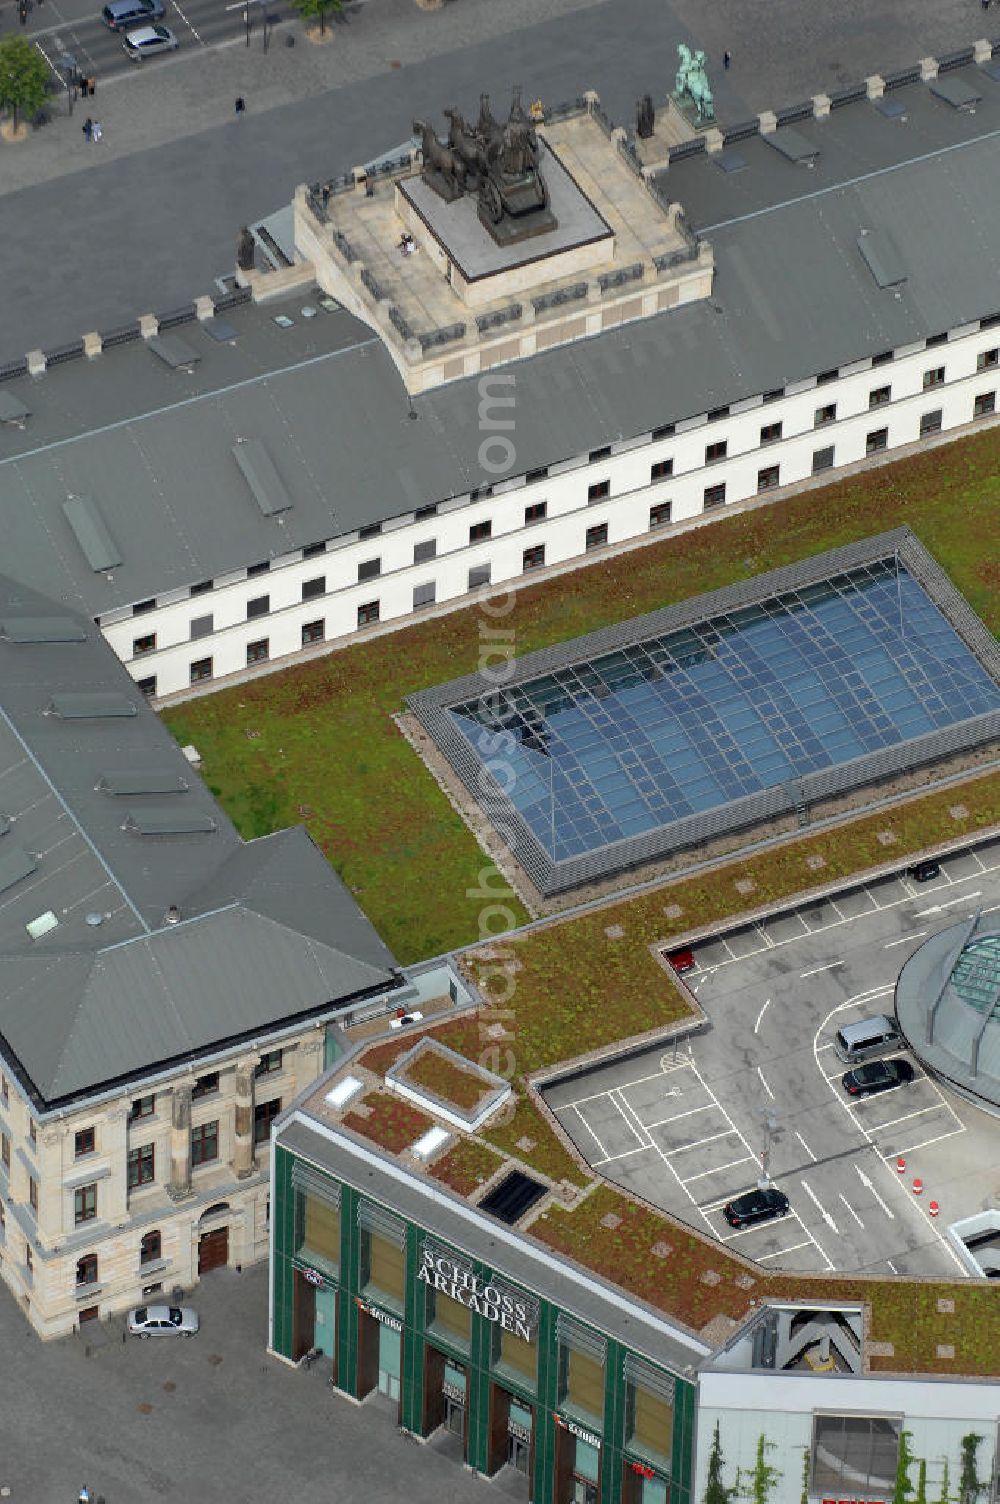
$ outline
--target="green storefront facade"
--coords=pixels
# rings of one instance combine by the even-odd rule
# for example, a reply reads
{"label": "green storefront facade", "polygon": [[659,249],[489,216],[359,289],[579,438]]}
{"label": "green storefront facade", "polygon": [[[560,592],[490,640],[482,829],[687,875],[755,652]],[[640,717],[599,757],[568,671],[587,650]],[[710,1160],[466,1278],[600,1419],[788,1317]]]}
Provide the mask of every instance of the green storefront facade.
{"label": "green storefront facade", "polygon": [[277,1132],[272,1169],[271,1350],[291,1362],[317,1352],[335,1387],[355,1399],[395,1405],[397,1424],[418,1437],[443,1436],[456,1459],[488,1477],[500,1472],[526,1500],[557,1504],[690,1504],[695,1432],[695,1367],[707,1349],[682,1329],[669,1328],[657,1314],[468,1205],[342,1132],[297,1113]]}

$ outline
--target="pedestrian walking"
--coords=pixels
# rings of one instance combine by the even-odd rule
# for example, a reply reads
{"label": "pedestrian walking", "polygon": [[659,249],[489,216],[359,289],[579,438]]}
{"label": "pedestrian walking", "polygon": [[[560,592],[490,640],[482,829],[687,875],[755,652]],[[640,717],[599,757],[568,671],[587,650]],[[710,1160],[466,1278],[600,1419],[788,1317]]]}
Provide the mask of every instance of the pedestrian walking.
{"label": "pedestrian walking", "polygon": [[729,71],[732,59],[732,55],[730,50],[726,49],[724,53],[723,64],[724,62],[724,70]]}
{"label": "pedestrian walking", "polygon": [[82,132],[89,143],[93,138],[93,120],[88,115],[82,126]]}
{"label": "pedestrian walking", "polygon": [[243,96],[238,96],[235,101],[235,114],[240,115],[246,111],[246,103]]}
{"label": "pedestrian walking", "polygon": [[88,1487],[84,1485],[79,1492],[77,1504],[91,1504],[92,1496]]}
{"label": "pedestrian walking", "polygon": [[99,122],[94,121],[92,127],[92,140],[95,142],[99,142],[103,136],[103,129]]}
{"label": "pedestrian walking", "polygon": [[981,6],[984,11],[988,11],[990,7],[990,0],[981,0]]}
{"label": "pedestrian walking", "polygon": [[20,24],[26,26],[28,10],[27,0],[19,0],[18,11]]}

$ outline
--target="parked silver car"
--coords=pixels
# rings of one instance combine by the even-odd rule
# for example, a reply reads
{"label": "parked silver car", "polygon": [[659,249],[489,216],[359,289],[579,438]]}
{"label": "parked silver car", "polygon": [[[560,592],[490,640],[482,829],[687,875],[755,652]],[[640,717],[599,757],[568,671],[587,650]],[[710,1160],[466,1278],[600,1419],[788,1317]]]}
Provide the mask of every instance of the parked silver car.
{"label": "parked silver car", "polygon": [[123,39],[123,45],[127,53],[134,61],[141,62],[147,57],[161,52],[176,49],[179,44],[177,38],[169,28],[160,23],[136,28],[125,32]]}
{"label": "parked silver car", "polygon": [[128,1312],[127,1324],[129,1333],[141,1337],[182,1335],[190,1338],[199,1331],[200,1321],[197,1312],[192,1309],[163,1305],[151,1305],[134,1308]]}

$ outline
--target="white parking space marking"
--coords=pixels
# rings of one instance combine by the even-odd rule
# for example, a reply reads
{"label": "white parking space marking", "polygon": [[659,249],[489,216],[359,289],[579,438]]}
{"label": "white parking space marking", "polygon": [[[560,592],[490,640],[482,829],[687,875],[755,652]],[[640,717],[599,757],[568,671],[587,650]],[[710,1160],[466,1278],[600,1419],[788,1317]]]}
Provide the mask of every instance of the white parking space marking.
{"label": "white parking space marking", "polygon": [[605,1159],[608,1158],[608,1153],[606,1148],[591,1127],[577,1106],[574,1110],[580,1123],[597,1145],[599,1152]]}
{"label": "white parking space marking", "polygon": [[886,943],[885,948],[888,949],[904,944],[911,943],[927,934],[926,930],[920,930]]}
{"label": "white parking space marking", "polygon": [[758,1064],[757,1071],[760,1081],[771,1100],[775,1101],[775,1096],[764,1076],[761,1068]]}
{"label": "white parking space marking", "polygon": [[806,979],[811,977],[843,966],[843,961],[839,960],[814,968],[800,974],[800,979]]}
{"label": "white parking space marking", "polygon": [[839,1235],[839,1231],[832,1217],[822,1204],[808,1183],[804,1180],[799,1181],[808,1196],[813,1202],[822,1216],[834,1233]]}
{"label": "white parking space marking", "polygon": [[803,1148],[813,1162],[817,1161],[817,1157],[813,1152],[800,1133],[795,1129],[795,1134]]}
{"label": "white parking space marking", "polygon": [[728,1128],[715,1134],[696,1140],[686,1143],[673,1150],[668,1152],[671,1156],[697,1148],[721,1138],[727,1137],[735,1130]]}
{"label": "white parking space marking", "polygon": [[590,1161],[592,1168],[597,1168],[603,1165],[617,1162],[619,1160],[638,1154],[648,1152],[652,1145],[641,1144],[632,1149],[623,1151],[619,1153]]}
{"label": "white parking space marking", "polygon": [[176,0],[173,0],[173,8],[198,42],[201,43],[202,39],[199,33]]}
{"label": "white parking space marking", "polygon": [[758,1034],[765,1013],[771,1002],[769,997],[761,1008],[754,1025],[754,1034]]}
{"label": "white parking space marking", "polygon": [[854,1168],[862,1183],[870,1193],[889,1219],[894,1220],[894,1213],[875,1189],[872,1181],[860,1166],[855,1163]]}
{"label": "white parking space marking", "polygon": [[789,1247],[770,1253],[763,1254],[757,1256],[756,1262],[762,1263],[768,1260],[785,1256],[802,1248],[810,1246],[811,1240],[810,1238]]}
{"label": "white parking space marking", "polygon": [[685,1187],[695,1181],[726,1170],[743,1163],[751,1162],[752,1156],[744,1156],[737,1159],[701,1172],[693,1176],[685,1178],[681,1182]]}
{"label": "white parking space marking", "polygon": [[706,1103],[701,1106],[661,1119],[655,1121],[646,1125],[647,1129],[651,1129],[663,1126],[670,1123],[678,1121],[684,1118],[712,1110],[714,1104],[710,1103]]}
{"label": "white parking space marking", "polygon": [[840,1199],[848,1212],[862,1229],[864,1229],[864,1223],[860,1217],[842,1193],[838,1193]]}
{"label": "white parking space marking", "polygon": [[886,1157],[887,1161],[896,1156],[905,1156],[912,1153],[921,1148],[930,1146],[965,1130],[965,1125],[959,1122],[959,1126],[947,1132],[919,1142],[893,1151],[893,1153]]}

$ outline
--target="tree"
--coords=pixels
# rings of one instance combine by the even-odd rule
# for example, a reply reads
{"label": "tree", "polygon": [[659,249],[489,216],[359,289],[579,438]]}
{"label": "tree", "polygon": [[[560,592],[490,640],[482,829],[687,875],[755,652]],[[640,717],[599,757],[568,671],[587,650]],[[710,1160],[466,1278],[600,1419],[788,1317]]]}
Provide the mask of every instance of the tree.
{"label": "tree", "polygon": [[976,1504],[984,1485],[978,1477],[977,1468],[977,1451],[983,1439],[982,1435],[975,1433],[969,1433],[962,1437],[961,1445],[962,1459],[959,1486],[959,1504]]}
{"label": "tree", "polygon": [[325,32],[325,20],[328,12],[339,13],[343,8],[343,0],[292,0],[293,5],[303,19],[309,21],[315,21],[318,17],[321,37]]}
{"label": "tree", "polygon": [[727,1487],[723,1480],[722,1473],[724,1462],[721,1449],[720,1424],[717,1420],[715,1425],[712,1444],[709,1455],[705,1491],[702,1504],[729,1504],[736,1490],[732,1487]]}
{"label": "tree", "polygon": [[0,107],[11,110],[15,134],[21,115],[33,116],[44,104],[49,73],[48,65],[36,48],[20,35],[11,35],[0,40]]}
{"label": "tree", "polygon": [[770,1441],[761,1432],[757,1445],[755,1465],[751,1475],[751,1498],[754,1504],[767,1504],[771,1491],[783,1474],[769,1464],[766,1459],[766,1451],[776,1449],[776,1444]]}
{"label": "tree", "polygon": [[915,1459],[908,1444],[913,1434],[903,1429],[900,1436],[897,1465],[893,1495],[893,1504],[907,1504],[907,1496],[913,1492],[913,1485],[909,1477],[909,1467]]}

